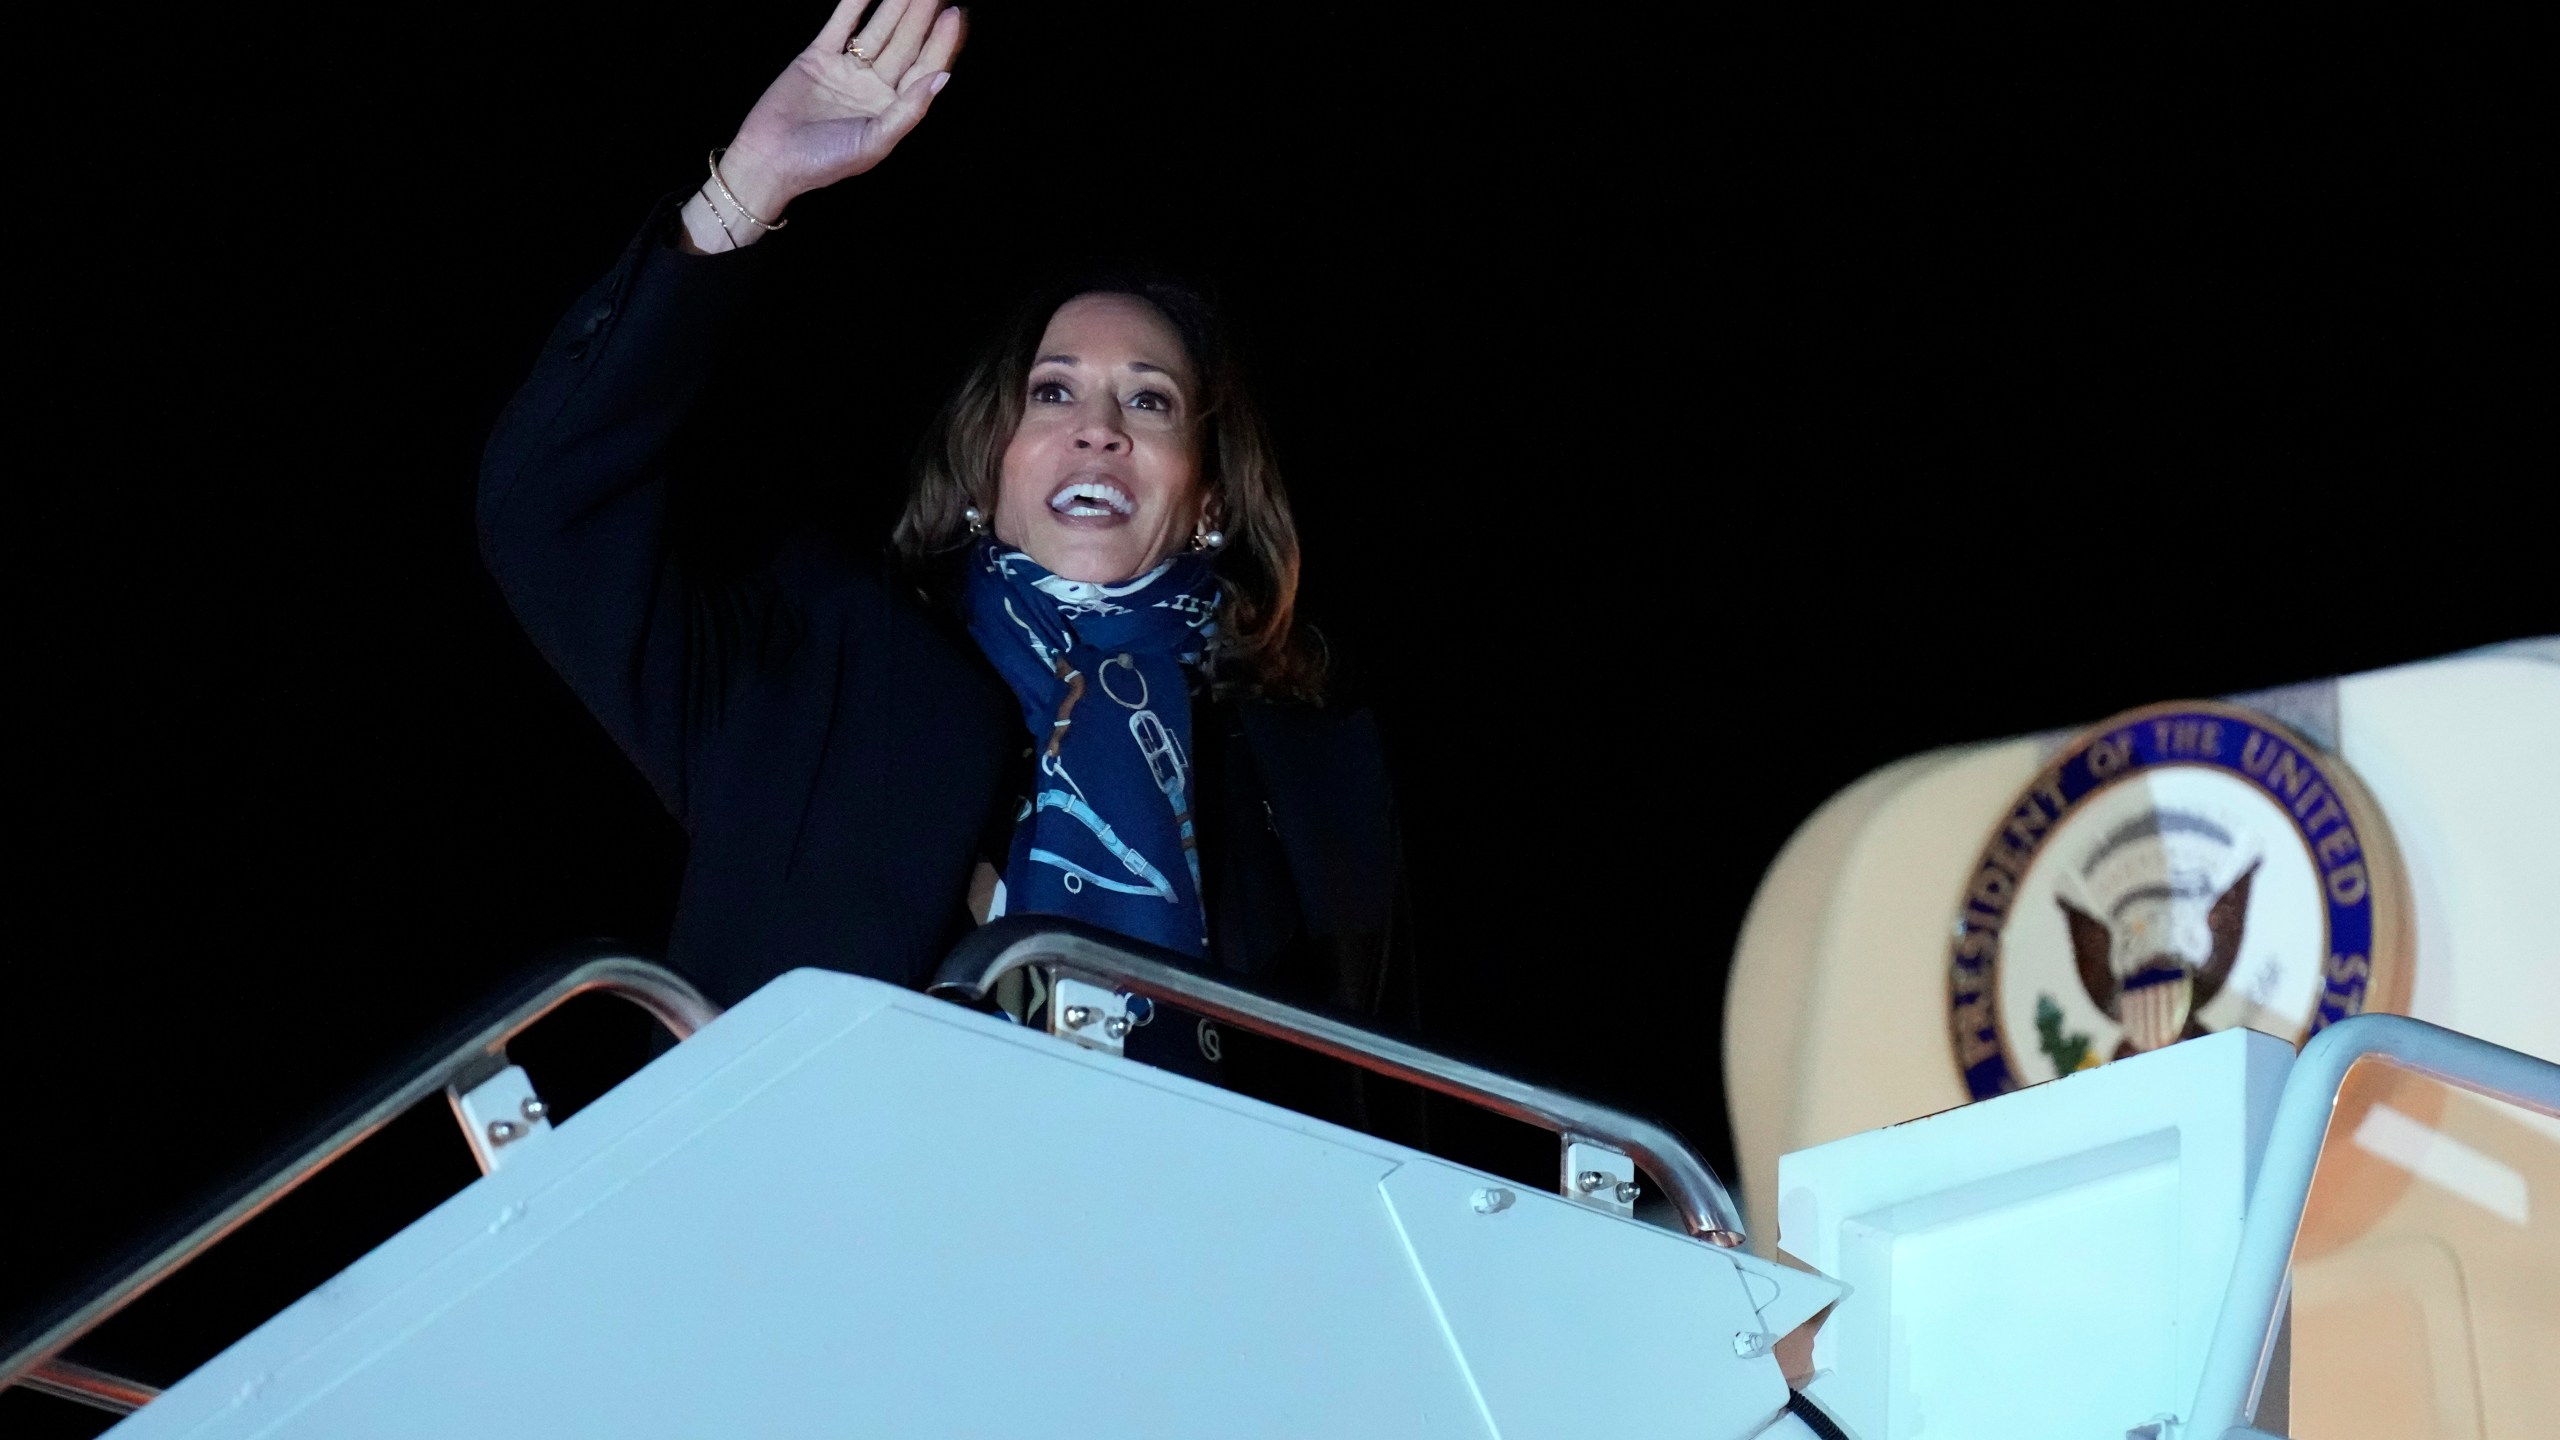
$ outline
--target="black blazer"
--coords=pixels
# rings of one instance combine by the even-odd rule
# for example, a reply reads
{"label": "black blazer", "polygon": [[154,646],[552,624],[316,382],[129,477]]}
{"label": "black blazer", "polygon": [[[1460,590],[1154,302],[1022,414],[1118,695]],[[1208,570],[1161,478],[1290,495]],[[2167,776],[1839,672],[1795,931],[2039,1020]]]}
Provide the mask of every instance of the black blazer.
{"label": "black blazer", "polygon": [[[758,252],[691,257],[673,245],[672,203],[660,206],[613,267],[568,311],[496,427],[484,456],[477,512],[485,559],[529,635],[642,771],[691,839],[669,958],[725,1005],[790,967],[821,966],[916,985],[967,929],[964,895],[985,828],[1028,742],[1014,699],[970,639],[876,565],[816,541],[794,542],[746,577],[712,582],[688,571],[669,540],[666,453],[758,268]],[[1214,961],[1314,1001],[1411,1020],[1411,967],[1403,959],[1399,838],[1377,732],[1368,714],[1248,702],[1200,706],[1195,719],[1204,868]]]}

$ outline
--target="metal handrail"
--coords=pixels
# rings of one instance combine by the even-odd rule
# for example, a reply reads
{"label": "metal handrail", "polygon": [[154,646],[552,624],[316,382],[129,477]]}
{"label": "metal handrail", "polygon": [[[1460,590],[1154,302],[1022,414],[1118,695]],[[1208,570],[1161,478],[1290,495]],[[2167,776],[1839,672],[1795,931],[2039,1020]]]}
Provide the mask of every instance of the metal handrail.
{"label": "metal handrail", "polygon": [[141,1408],[159,1395],[158,1388],[55,1357],[36,1364],[15,1382],[31,1390],[123,1415]]}
{"label": "metal handrail", "polygon": [[503,1055],[507,1043],[564,1002],[591,991],[610,994],[637,1004],[681,1040],[716,1018],[721,1010],[675,972],[635,955],[592,947],[538,971],[501,1003],[494,1016],[423,1052],[417,1062],[401,1068],[314,1144],[260,1175],[204,1220],[118,1274],[83,1301],[13,1346],[0,1366],[0,1388],[20,1385],[118,1412],[134,1410],[158,1393],[154,1388],[59,1359],[61,1352],[418,1103]]}
{"label": "metal handrail", "polygon": [[1002,918],[978,929],[942,964],[928,992],[982,1007],[1002,975],[1034,965],[1054,967],[1100,985],[1146,994],[1230,1025],[1304,1047],[1378,1074],[1404,1080],[1573,1139],[1590,1139],[1631,1156],[1659,1183],[1692,1234],[1721,1246],[1740,1246],[1746,1236],[1738,1207],[1714,1170],[1673,1131],[1655,1122],[1576,1096],[1518,1079],[1339,1018],[1266,995],[1237,982],[1187,968],[1184,957],[1060,917],[1025,915]]}
{"label": "metal handrail", "polygon": [[2382,1060],[2475,1092],[2560,1117],[2560,1065],[2412,1018],[2378,1014],[2353,1017],[2326,1028],[2303,1048],[2287,1077],[2244,1219],[2243,1230],[2184,1433],[2216,1440],[2245,1440],[2265,1434],[2251,1427],[2289,1277],[2291,1255],[2338,1095],[2352,1066],[2367,1057]]}

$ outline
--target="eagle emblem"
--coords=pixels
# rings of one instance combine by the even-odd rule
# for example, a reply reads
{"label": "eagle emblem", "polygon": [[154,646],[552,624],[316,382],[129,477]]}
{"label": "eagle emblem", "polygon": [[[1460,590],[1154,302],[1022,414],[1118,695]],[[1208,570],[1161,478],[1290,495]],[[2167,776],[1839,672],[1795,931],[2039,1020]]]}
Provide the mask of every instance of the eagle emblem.
{"label": "eagle emblem", "polygon": [[2196,886],[2183,889],[2173,883],[2146,883],[2118,896],[2103,919],[2058,896],[2080,981],[2092,1004],[2124,1028],[2116,1059],[2206,1033],[2195,1014],[2224,988],[2241,953],[2251,885],[2259,867],[2253,862],[2209,900]]}

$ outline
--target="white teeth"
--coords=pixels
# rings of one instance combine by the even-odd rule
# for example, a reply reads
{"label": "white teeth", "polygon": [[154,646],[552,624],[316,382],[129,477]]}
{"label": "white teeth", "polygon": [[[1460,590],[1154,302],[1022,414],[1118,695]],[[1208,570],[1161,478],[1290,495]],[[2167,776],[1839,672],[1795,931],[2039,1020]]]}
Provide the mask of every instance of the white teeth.
{"label": "white teeth", "polygon": [[1098,518],[1109,515],[1128,516],[1134,514],[1134,505],[1126,493],[1116,486],[1105,482],[1080,482],[1061,489],[1050,501],[1052,510],[1072,518]]}

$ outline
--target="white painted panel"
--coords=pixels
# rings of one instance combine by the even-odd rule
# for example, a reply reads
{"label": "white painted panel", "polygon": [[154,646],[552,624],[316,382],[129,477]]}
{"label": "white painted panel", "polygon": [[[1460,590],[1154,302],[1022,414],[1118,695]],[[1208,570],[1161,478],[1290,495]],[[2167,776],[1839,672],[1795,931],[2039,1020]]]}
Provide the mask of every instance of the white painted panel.
{"label": "white painted panel", "polygon": [[[1526,1194],[1489,1214],[1472,1201],[1484,1178],[1454,1166],[1418,1160],[1399,1169],[1382,1187],[1494,1424],[1505,1437],[1648,1434],[1676,1422],[1678,1433],[1702,1437],[1756,1435],[1786,1404],[1787,1387],[1774,1361],[1736,1355],[1733,1336],[1757,1332],[1760,1321],[1739,1273],[1723,1255],[1695,1240],[1633,1221],[1594,1214],[1552,1195]],[[1627,1376],[1650,1377],[1641,1387],[1623,1384]]]}
{"label": "white painted panel", "polygon": [[2234,1030],[2147,1053],[2037,1087],[1789,1155],[1780,1160],[1780,1243],[1788,1253],[1851,1287],[1815,1336],[1813,1395],[1866,1440],[1962,1437],[1966,1440],[2119,1439],[2127,1428],[2183,1407],[2191,1394],[2237,1244],[2249,1187],[2293,1050],[2281,1040]]}
{"label": "white painted panel", "polygon": [[1979,1195],[1939,1217],[1889,1213],[1852,1222],[1842,1278],[1860,1294],[1888,1293],[1887,1332],[1872,1350],[1887,1362],[1866,1376],[1890,1440],[1974,1440],[1978,1437],[2060,1435],[2067,1417],[2093,1417],[2103,1436],[2182,1405],[2172,1344],[2177,1318],[2174,1277],[2180,1265],[2178,1174],[2172,1131],[2106,1156],[2085,1176],[2036,1175],[2049,1188],[2013,1196]]}
{"label": "white painted panel", "polygon": [[[848,976],[798,971],[777,981],[174,1387],[118,1429],[119,1440],[474,1436],[658,1440],[723,1435],[1485,1437],[1506,1407],[1527,1416],[1504,1434],[1550,1434],[1542,1416],[1589,1413],[1641,1432],[1741,1437],[1761,1428],[1699,1429],[1715,1406],[1769,1409],[1784,1395],[1774,1360],[1736,1358],[1722,1330],[1748,1302],[1732,1267],[1713,1247],[1539,1196],[1521,1195],[1490,1252],[1438,1233],[1437,1217],[1491,1177],[922,997]],[[1425,1172],[1396,1191],[1405,1224],[1382,1189],[1411,1166]]]}

